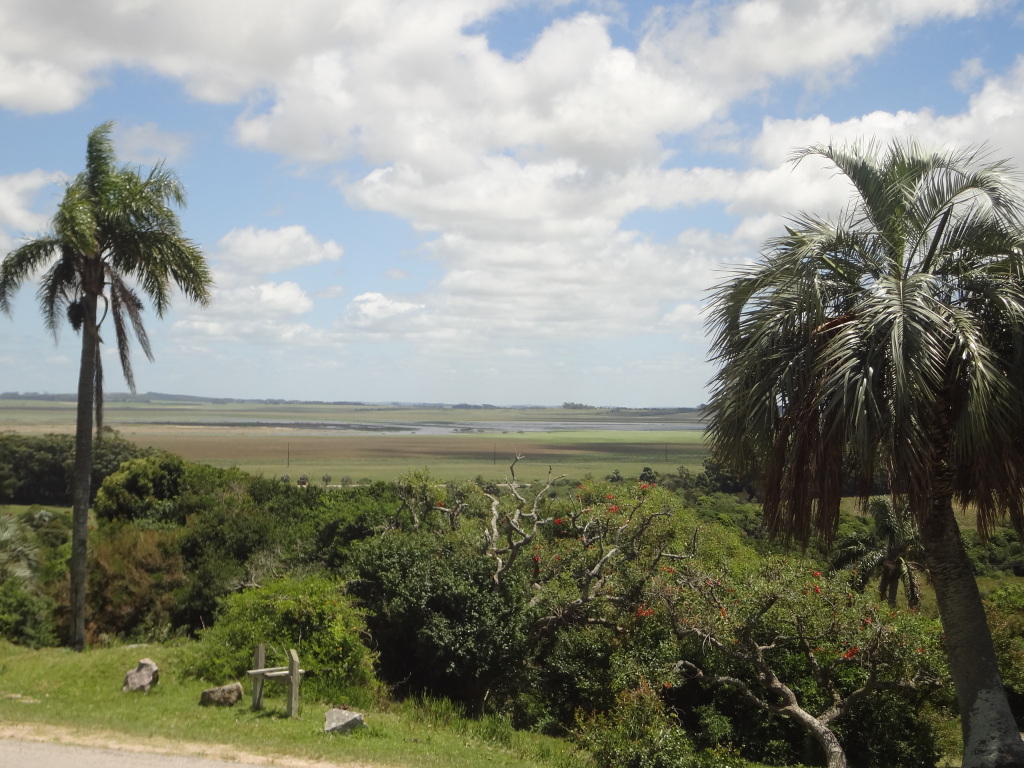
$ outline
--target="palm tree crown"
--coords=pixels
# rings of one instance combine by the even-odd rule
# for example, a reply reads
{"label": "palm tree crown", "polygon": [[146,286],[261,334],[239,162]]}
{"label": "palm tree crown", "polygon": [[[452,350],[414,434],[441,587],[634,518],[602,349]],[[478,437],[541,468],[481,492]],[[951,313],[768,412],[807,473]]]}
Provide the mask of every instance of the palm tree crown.
{"label": "palm tree crown", "polygon": [[144,306],[139,290],[149,299],[158,317],[168,309],[174,283],[189,300],[205,306],[209,302],[211,279],[202,251],[182,234],[180,223],[171,206],[185,203],[185,192],[176,175],[159,163],[146,176],[130,166],[117,167],[110,135],[113,124],[108,122],[96,128],[89,136],[86,169],[69,184],[52,222],[52,231],[26,243],[8,255],[0,267],[0,309],[9,314],[11,298],[23,282],[44,269],[37,294],[46,326],[56,336],[65,316],[77,332],[86,324],[85,309],[89,301],[103,300],[103,310],[95,328],[85,327],[86,333],[95,333],[108,314],[113,323],[122,371],[131,390],[136,391],[130,356],[130,329],[148,359],[154,359],[142,318]]}
{"label": "palm tree crown", "polygon": [[896,607],[898,588],[903,586],[909,608],[916,609],[920,602],[920,588],[916,572],[922,567],[915,560],[920,554],[920,544],[905,500],[900,499],[894,504],[890,498],[876,497],[869,501],[868,510],[873,522],[873,529],[866,535],[854,535],[838,540],[830,565],[833,570],[847,569],[854,572],[853,586],[863,592],[871,578],[879,577],[878,592],[879,598],[888,602],[891,607]]}
{"label": "palm tree crown", "polygon": [[925,153],[917,144],[896,142],[883,151],[876,144],[846,148],[815,146],[795,154],[796,161],[819,155],[832,163],[855,187],[855,200],[834,222],[805,214],[793,219],[785,235],[768,241],[761,259],[715,289],[709,319],[715,360],[721,364],[709,406],[711,444],[717,456],[762,475],[766,519],[773,529],[805,543],[811,532],[834,533],[844,478],[853,470],[869,488],[873,470],[880,466],[896,490],[909,496],[915,514],[927,506],[935,479],[928,470],[939,451],[955,470],[955,490],[962,502],[975,505],[983,530],[1006,508],[1020,527],[1024,480],[1024,452],[1018,450],[1024,419],[1024,265],[1021,198],[1004,162],[982,164],[978,152]]}

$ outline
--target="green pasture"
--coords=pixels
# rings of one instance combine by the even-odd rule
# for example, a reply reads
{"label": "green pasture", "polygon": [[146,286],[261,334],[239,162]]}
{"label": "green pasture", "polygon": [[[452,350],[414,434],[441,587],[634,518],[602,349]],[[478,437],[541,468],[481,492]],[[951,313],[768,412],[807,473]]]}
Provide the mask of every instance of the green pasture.
{"label": "green pasture", "polygon": [[[179,672],[187,645],[152,644],[89,649],[79,654],[60,649],[29,650],[0,641],[0,724],[27,727],[44,734],[57,727],[62,741],[90,738],[148,747],[161,751],[236,759],[238,751],[270,757],[275,762],[289,758],[338,764],[423,767],[446,766],[529,768],[536,766],[584,766],[567,742],[513,730],[506,721],[491,717],[470,721],[448,702],[390,702],[384,699],[368,707],[360,705],[368,727],[350,735],[323,734],[324,714],[331,706],[300,697],[299,717],[285,718],[285,697],[276,686],[268,686],[263,712],[250,711],[247,698],[233,708],[199,707],[200,692],[211,684],[182,678]],[[160,668],[160,682],[146,694],[121,692],[123,675],[145,656],[153,659]],[[250,694],[248,681],[243,681],[246,697]]]}

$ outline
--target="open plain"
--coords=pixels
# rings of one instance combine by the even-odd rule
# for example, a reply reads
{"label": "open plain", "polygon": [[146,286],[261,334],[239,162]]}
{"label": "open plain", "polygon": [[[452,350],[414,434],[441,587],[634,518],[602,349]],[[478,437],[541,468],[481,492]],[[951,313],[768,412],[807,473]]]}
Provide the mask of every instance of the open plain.
{"label": "open plain", "polygon": [[[155,400],[106,403],[104,423],[135,443],[171,451],[187,459],[224,467],[234,466],[268,476],[308,477],[314,483],[329,475],[331,482],[390,479],[410,470],[426,468],[438,478],[503,480],[515,456],[517,478],[529,482],[542,481],[548,473],[571,478],[602,477],[618,469],[624,476],[637,476],[644,467],[670,473],[682,465],[696,471],[706,454],[699,412],[687,409],[545,408],[511,408],[300,403],[271,403]],[[0,430],[35,434],[74,432],[75,402],[0,398]]]}

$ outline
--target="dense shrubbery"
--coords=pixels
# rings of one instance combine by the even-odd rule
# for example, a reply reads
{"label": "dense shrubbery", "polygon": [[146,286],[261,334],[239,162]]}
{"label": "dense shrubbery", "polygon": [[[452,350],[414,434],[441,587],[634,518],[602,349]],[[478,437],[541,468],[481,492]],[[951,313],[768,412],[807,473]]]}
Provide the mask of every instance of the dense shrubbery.
{"label": "dense shrubbery", "polygon": [[[74,439],[72,435],[49,434],[37,436],[6,432],[0,434],[0,503],[57,505],[71,506],[71,475],[74,451]],[[122,462],[153,453],[148,449],[141,449],[108,429],[104,431],[102,438],[95,441],[91,486],[94,494],[108,475],[116,471]]]}
{"label": "dense shrubbery", "polygon": [[348,699],[352,690],[367,686],[373,681],[372,658],[363,642],[365,629],[363,613],[354,607],[339,583],[320,576],[312,576],[301,579],[287,578],[268,580],[258,588],[229,595],[222,602],[214,626],[201,631],[189,672],[212,683],[221,684],[244,677],[252,662],[254,648],[261,643],[265,644],[267,666],[287,666],[287,652],[290,647],[297,650],[306,673],[303,682],[309,696],[327,701]]}
{"label": "dense shrubbery", "polygon": [[[168,454],[137,455],[127,450],[128,460],[110,473],[96,495],[97,530],[91,535],[89,625],[92,636],[157,640],[178,634],[198,635],[192,673],[219,684],[245,673],[257,642],[268,644],[268,664],[283,664],[285,649],[296,647],[307,670],[307,695],[338,702],[378,677],[396,696],[443,697],[476,712],[493,712],[514,725],[577,738],[593,752],[599,765],[732,766],[738,756],[779,764],[820,760],[806,734],[782,709],[773,714],[753,705],[751,693],[777,709],[779,692],[758,690],[758,665],[769,665],[804,708],[839,736],[856,768],[885,765],[924,768],[934,764],[932,720],[948,704],[936,629],[919,616],[877,607],[847,587],[845,576],[821,576],[825,562],[783,556],[762,536],[760,513],[738,481],[713,464],[696,476],[682,470],[666,478],[644,468],[642,482],[552,484],[527,490],[513,483],[441,483],[418,471],[393,482],[329,488],[313,483],[305,487],[184,461]],[[18,532],[31,551],[15,577],[0,557],[0,635],[31,646],[53,643],[66,605],[67,514],[35,507],[19,516]],[[992,593],[993,626],[1005,663],[1023,668],[1017,592]],[[896,684],[916,677],[915,689],[869,689],[841,716],[828,716],[823,707],[836,696],[847,697],[870,679]],[[1016,539],[996,537],[993,547],[975,547],[977,562],[1004,562],[1015,556]],[[870,532],[870,520],[847,518],[843,530]],[[765,648],[760,662],[749,655],[758,642]],[[23,483],[0,472],[0,483]]]}
{"label": "dense shrubbery", "polygon": [[35,648],[53,645],[56,641],[56,629],[54,623],[54,604],[52,600],[34,593],[24,580],[17,577],[10,577],[0,581],[0,637],[15,643]]}
{"label": "dense shrubbery", "polygon": [[374,649],[378,652],[380,677],[400,694],[425,694],[454,700],[482,712],[484,697],[495,688],[509,688],[527,654],[524,613],[526,602],[523,585],[515,582],[498,587],[493,583],[494,561],[455,536],[392,532],[387,535],[365,539],[352,548],[351,558],[343,571],[350,577],[350,592],[365,606]]}

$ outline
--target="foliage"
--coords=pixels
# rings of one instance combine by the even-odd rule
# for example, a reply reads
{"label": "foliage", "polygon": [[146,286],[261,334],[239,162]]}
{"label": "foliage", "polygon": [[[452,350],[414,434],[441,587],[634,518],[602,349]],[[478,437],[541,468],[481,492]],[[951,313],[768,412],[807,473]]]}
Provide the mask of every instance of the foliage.
{"label": "foliage", "polygon": [[108,476],[98,490],[94,503],[94,511],[98,519],[107,521],[116,520],[128,521],[144,519],[159,522],[184,523],[184,519],[175,508],[175,501],[184,490],[186,463],[179,457],[165,452],[152,456],[129,460],[121,465],[119,470]]}
{"label": "foliage", "polygon": [[38,565],[38,551],[29,538],[26,526],[13,517],[5,514],[0,514],[0,582],[13,577],[27,578],[32,575]]}
{"label": "foliage", "polygon": [[636,689],[622,692],[617,697],[616,706],[609,712],[581,720],[578,733],[579,743],[590,751],[598,768],[687,768],[700,765],[695,758],[694,750],[685,733],[674,720],[655,691],[648,685],[644,684]]}
{"label": "foliage", "polygon": [[[687,678],[730,688],[760,710],[792,718],[824,747],[842,725],[848,741],[871,736],[852,713],[898,694],[907,711],[945,683],[946,675],[935,624],[913,613],[880,608],[865,597],[849,590],[843,580],[823,573],[806,561],[768,557],[745,569],[733,561],[728,568],[698,559],[651,585],[680,641],[679,671]],[[897,730],[895,722],[889,723],[890,737],[909,737],[908,732],[927,732],[927,724],[911,719],[905,730]],[[889,765],[901,764],[889,754]]]}
{"label": "foliage", "polygon": [[991,532],[984,538],[979,535],[977,531],[964,531],[964,542],[976,575],[991,575],[1009,572],[1016,576],[1024,576],[1024,546],[1021,542],[1021,537],[1013,530],[1002,528]]}
{"label": "foliage", "polygon": [[173,633],[171,618],[178,590],[186,579],[177,543],[178,535],[175,531],[143,529],[132,525],[121,524],[103,527],[94,535],[90,555],[87,630],[91,638],[116,637],[148,640],[161,639]]}
{"label": "foliage", "polygon": [[[932,721],[925,710],[923,697],[908,697],[888,692],[881,692],[867,701],[856,702],[836,725],[836,731],[848,755],[850,768],[886,768],[891,765],[905,768],[935,768],[941,756],[937,746],[937,740]],[[945,711],[942,716],[949,717]]]}
{"label": "foliage", "polygon": [[32,593],[22,579],[14,577],[0,581],[0,638],[32,648],[37,648],[56,644],[57,638],[54,620],[54,605],[51,599]]}
{"label": "foliage", "polygon": [[363,614],[354,607],[339,583],[319,575],[301,579],[289,578],[269,580],[260,587],[229,595],[222,601],[215,625],[200,632],[200,641],[188,667],[188,673],[218,684],[243,677],[252,662],[254,649],[260,642],[266,645],[266,666],[287,666],[287,650],[294,647],[306,672],[303,685],[308,694],[323,701],[339,700],[348,689],[372,683],[372,657],[361,639],[365,629]]}
{"label": "foliage", "polygon": [[367,612],[367,622],[378,657],[379,676],[401,694],[424,694],[447,697],[479,710],[489,690],[515,677],[527,648],[524,630],[525,592],[521,584],[510,583],[499,587],[493,582],[493,561],[455,535],[392,532],[354,544],[346,572],[351,578],[348,588]]}
{"label": "foliage", "polygon": [[[71,435],[47,434],[39,436],[5,432],[0,434],[0,502],[8,503],[71,506],[71,475],[74,453],[74,439]],[[95,492],[107,476],[117,470],[121,462],[147,455],[153,451],[136,446],[110,430],[104,430],[103,439],[95,444],[91,486]]]}
{"label": "foliage", "polygon": [[909,510],[904,500],[893,501],[886,497],[874,497],[867,506],[873,523],[873,529],[866,535],[850,535],[838,541],[830,565],[833,570],[846,569],[852,571],[852,583],[857,590],[863,592],[871,578],[879,577],[878,599],[887,601],[892,608],[896,606],[898,589],[902,585],[909,609],[916,609],[920,602],[920,586],[916,572],[924,568],[917,561],[922,552]]}
{"label": "foliage", "polygon": [[1024,584],[1016,583],[1002,586],[991,593],[986,600],[986,607],[998,655],[1004,684],[1019,697],[1024,697]]}
{"label": "foliage", "polygon": [[350,546],[353,542],[379,534],[398,525],[399,511],[403,503],[395,483],[377,482],[363,486],[350,486],[334,489],[323,495],[315,510],[316,528],[313,532],[316,554],[329,568],[337,569],[345,562],[350,552]]}

